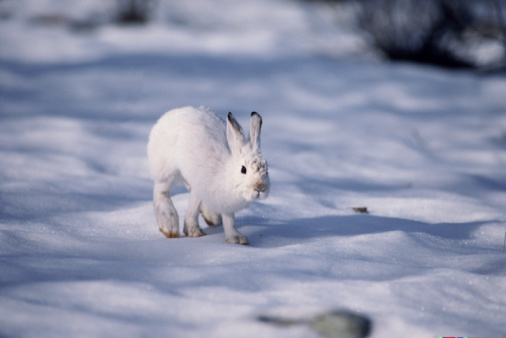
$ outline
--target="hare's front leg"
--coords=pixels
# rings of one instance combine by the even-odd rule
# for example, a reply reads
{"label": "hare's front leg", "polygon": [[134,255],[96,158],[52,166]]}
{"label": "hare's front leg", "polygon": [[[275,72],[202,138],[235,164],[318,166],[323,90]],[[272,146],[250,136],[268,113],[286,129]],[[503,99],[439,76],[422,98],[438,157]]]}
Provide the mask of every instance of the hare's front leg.
{"label": "hare's front leg", "polygon": [[233,213],[229,214],[222,214],[224,230],[225,231],[226,241],[233,244],[238,244],[247,245],[249,244],[245,236],[238,231],[235,227],[235,218]]}
{"label": "hare's front leg", "polygon": [[183,232],[184,232],[186,236],[191,237],[198,237],[206,235],[201,228],[198,223],[198,217],[201,205],[201,201],[199,197],[197,197],[195,193],[190,190],[190,195],[188,207],[185,217],[184,226]]}
{"label": "hare's front leg", "polygon": [[170,191],[171,185],[166,182],[155,182],[153,193],[153,202],[155,214],[160,231],[168,238],[175,238],[179,237],[179,218],[176,210],[170,198]]}

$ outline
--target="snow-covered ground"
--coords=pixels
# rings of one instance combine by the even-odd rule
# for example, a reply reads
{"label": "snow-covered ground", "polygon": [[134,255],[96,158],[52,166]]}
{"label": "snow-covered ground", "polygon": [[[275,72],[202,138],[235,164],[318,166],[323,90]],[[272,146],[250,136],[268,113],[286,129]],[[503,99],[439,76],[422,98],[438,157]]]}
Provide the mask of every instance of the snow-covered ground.
{"label": "snow-covered ground", "polygon": [[[506,227],[506,78],[502,75],[483,75],[402,64],[372,62],[360,38],[325,25],[322,14],[298,2],[257,0],[178,3],[162,2],[159,18],[147,26],[121,27],[104,23],[87,32],[72,30],[62,18],[82,19],[102,2],[90,0],[75,8],[54,0],[1,1],[0,40],[0,337],[102,336],[239,337],[318,337],[308,326],[278,327],[256,319],[266,314],[290,319],[307,318],[328,310],[343,309],[366,315],[373,321],[372,337],[506,336],[506,254],[502,253]],[[251,246],[228,245],[221,228],[206,228],[207,237],[167,239],[158,231],[152,207],[151,188],[145,149],[150,128],[164,111],[184,105],[205,105],[225,116],[229,110],[246,126],[251,110],[263,115],[262,148],[270,166],[271,197],[237,214],[239,230],[247,235]],[[181,186],[173,192],[176,206],[182,215],[189,195]],[[367,207],[369,214],[357,214],[353,207]],[[61,19],[47,19],[55,10]],[[329,54],[355,57],[330,58]]]}

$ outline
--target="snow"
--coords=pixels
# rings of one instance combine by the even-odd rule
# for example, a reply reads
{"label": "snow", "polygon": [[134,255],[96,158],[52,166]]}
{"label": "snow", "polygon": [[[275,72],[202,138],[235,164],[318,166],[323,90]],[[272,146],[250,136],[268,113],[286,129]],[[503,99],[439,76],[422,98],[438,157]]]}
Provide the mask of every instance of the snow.
{"label": "snow", "polygon": [[[502,75],[484,75],[403,64],[380,63],[354,53],[364,48],[358,37],[340,31],[332,51],[319,52],[322,30],[330,37],[336,28],[318,20],[318,10],[294,1],[216,1],[216,5],[163,3],[160,18],[147,26],[125,27],[103,24],[91,32],[75,32],[65,26],[41,25],[29,21],[32,16],[58,9],[71,19],[92,11],[102,2],[93,2],[74,8],[52,1],[3,1],[13,14],[0,22],[0,211],[0,335],[26,337],[80,336],[263,337],[318,337],[308,326],[278,327],[256,320],[261,314],[304,319],[329,310],[344,309],[368,316],[373,322],[372,337],[403,336],[506,336],[506,263],[502,250],[506,227],[506,78]],[[146,148],[150,128],[166,110],[185,105],[205,105],[225,116],[230,110],[245,127],[252,110],[263,115],[262,150],[268,161],[272,185],[269,198],[237,214],[237,226],[251,241],[248,247],[224,243],[223,228],[206,228],[207,237],[167,239],[158,231],[153,211]],[[189,197],[183,186],[174,189],[174,202],[181,215]],[[369,214],[355,214],[353,207],[367,207]]]}

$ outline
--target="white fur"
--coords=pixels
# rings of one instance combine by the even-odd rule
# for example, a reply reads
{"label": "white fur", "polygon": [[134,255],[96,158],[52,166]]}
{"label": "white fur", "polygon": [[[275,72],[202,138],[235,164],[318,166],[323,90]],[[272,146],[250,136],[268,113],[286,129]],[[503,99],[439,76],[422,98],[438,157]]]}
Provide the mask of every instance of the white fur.
{"label": "white fur", "polygon": [[[230,112],[226,123],[214,113],[204,108],[185,107],[172,110],[163,115],[151,130],[148,146],[148,153],[151,176],[154,182],[153,202],[159,228],[168,237],[179,237],[179,220],[177,212],[170,198],[170,190],[173,185],[184,182],[190,192],[189,205],[185,216],[184,231],[187,236],[194,237],[205,235],[198,223],[199,210],[210,225],[216,225],[223,222],[227,242],[242,244],[248,244],[246,237],[238,232],[234,224],[234,213],[249,206],[255,200],[267,197],[270,186],[266,163],[260,153],[260,133],[262,120],[259,114],[252,113],[250,123],[250,138],[246,140],[240,126]],[[246,175],[241,172],[243,165],[246,169]]]}

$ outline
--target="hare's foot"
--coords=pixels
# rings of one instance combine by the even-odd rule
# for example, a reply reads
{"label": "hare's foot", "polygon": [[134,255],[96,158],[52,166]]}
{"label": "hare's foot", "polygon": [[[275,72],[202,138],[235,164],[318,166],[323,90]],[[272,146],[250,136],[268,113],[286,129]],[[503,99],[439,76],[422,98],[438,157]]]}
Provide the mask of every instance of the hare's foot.
{"label": "hare's foot", "polygon": [[183,231],[186,236],[189,237],[198,237],[205,236],[206,234],[203,230],[198,224],[196,225],[190,226],[185,222]]}
{"label": "hare's foot", "polygon": [[222,219],[221,215],[216,213],[209,209],[205,203],[201,203],[200,210],[205,221],[209,226],[214,226],[221,225],[222,223]]}
{"label": "hare's foot", "polygon": [[180,237],[179,230],[175,231],[172,231],[165,229],[160,228],[159,230],[168,238],[176,238]]}
{"label": "hare's foot", "polygon": [[243,234],[237,233],[233,235],[228,237],[227,235],[226,240],[225,238],[226,242],[234,244],[249,245],[249,243],[247,239]]}
{"label": "hare's foot", "polygon": [[170,190],[170,185],[166,183],[162,182],[156,182],[154,188],[153,197],[154,209],[158,225],[160,230],[166,237],[171,238],[175,238],[179,237],[179,218],[176,210],[170,198],[169,192]]}
{"label": "hare's foot", "polygon": [[198,218],[201,202],[200,198],[195,194],[191,190],[190,195],[188,208],[185,216],[184,227],[183,232],[189,237],[200,237],[206,235],[198,223]]}
{"label": "hare's foot", "polygon": [[180,237],[179,228],[179,219],[177,214],[174,209],[174,212],[166,212],[158,213],[157,216],[158,221],[159,229],[167,238],[176,238]]}

